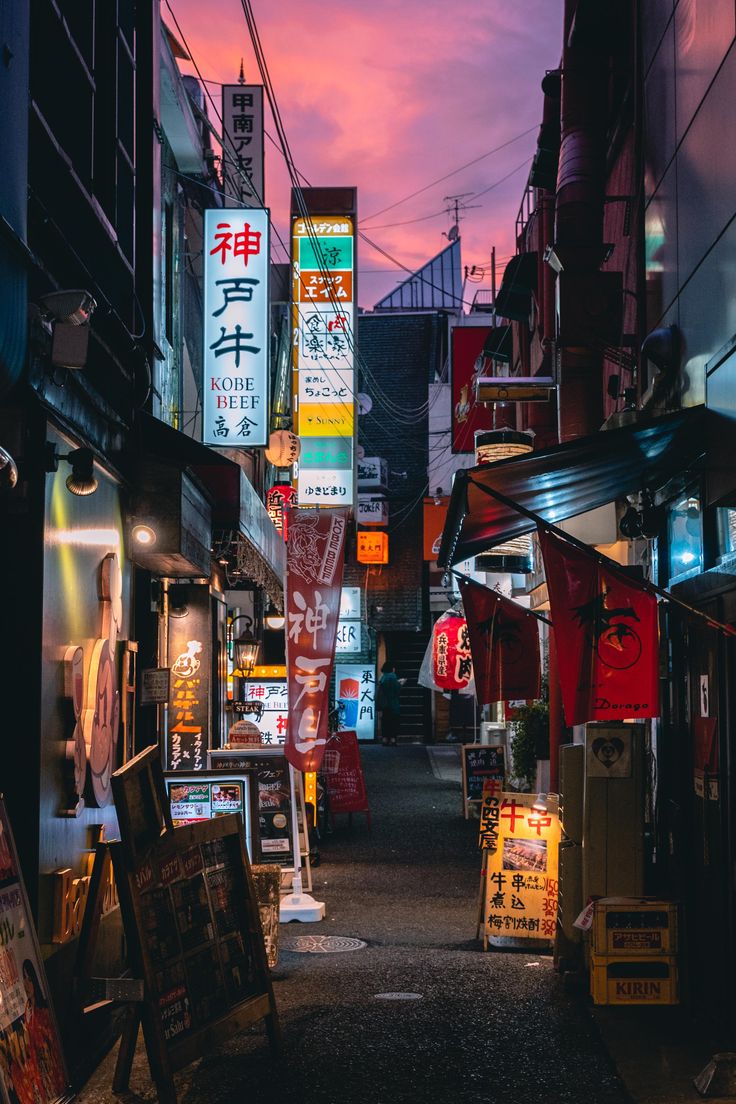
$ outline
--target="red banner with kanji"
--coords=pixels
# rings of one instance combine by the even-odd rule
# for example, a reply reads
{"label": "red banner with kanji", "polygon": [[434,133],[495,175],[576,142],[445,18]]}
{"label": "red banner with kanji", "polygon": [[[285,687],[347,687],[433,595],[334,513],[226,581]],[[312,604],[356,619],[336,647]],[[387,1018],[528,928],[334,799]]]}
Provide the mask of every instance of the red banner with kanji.
{"label": "red banner with kanji", "polygon": [[347,515],[345,510],[311,510],[295,509],[291,513],[287,546],[286,606],[286,649],[289,711],[285,753],[292,766],[302,771],[319,771],[328,735],[329,689],[333,665],[341,595]]}
{"label": "red banner with kanji", "polygon": [[461,579],[460,588],[467,624],[474,671],[476,698],[481,705],[502,701],[539,698],[541,691],[541,673],[538,626],[536,617],[523,607],[492,590],[473,581]]}
{"label": "red banner with kanji", "polygon": [[544,562],[556,643],[565,719],[568,725],[604,720],[655,717],[659,715],[658,615],[656,598],[634,582],[623,579],[619,573],[607,569],[594,558],[557,535],[540,529],[539,538]]}

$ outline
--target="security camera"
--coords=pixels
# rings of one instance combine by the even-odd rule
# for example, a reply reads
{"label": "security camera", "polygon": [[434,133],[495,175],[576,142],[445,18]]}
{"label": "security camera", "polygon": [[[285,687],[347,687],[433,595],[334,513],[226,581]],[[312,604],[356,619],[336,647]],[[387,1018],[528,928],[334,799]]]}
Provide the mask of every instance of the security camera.
{"label": "security camera", "polygon": [[11,490],[17,485],[18,479],[18,471],[16,463],[13,458],[5,449],[0,446],[0,492]]}

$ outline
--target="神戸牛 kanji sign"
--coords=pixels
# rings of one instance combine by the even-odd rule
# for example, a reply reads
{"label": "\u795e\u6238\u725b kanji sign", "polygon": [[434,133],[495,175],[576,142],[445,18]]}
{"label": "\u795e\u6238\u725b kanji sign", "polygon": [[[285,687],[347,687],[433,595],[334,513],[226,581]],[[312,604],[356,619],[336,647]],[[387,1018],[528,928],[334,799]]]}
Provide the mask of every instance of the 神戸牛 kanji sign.
{"label": "\u795e\u6238\u725b kanji sign", "polygon": [[258,208],[242,209],[206,210],[203,254],[204,268],[203,416],[202,421],[202,441],[208,445],[249,448],[266,444],[268,439],[268,370],[270,337],[268,323],[269,221],[268,211]]}
{"label": "\u795e\u6238\u725b kanji sign", "polygon": [[485,886],[483,912],[484,947],[491,936],[519,939],[553,940],[555,936],[558,898],[558,852],[560,837],[559,815],[556,806],[535,809],[536,795],[505,792],[492,783],[484,786],[480,822],[480,843],[485,859]]}
{"label": "\u795e\u6238\u725b kanji sign", "polygon": [[287,545],[286,606],[286,643],[289,710],[285,754],[292,766],[301,771],[319,771],[328,733],[328,704],[330,680],[334,661],[335,641],[339,617],[347,516],[344,510],[305,511],[298,509],[291,520]]}
{"label": "\u795e\u6238\u725b kanji sign", "polygon": [[492,590],[470,580],[461,579],[460,587],[469,635],[477,700],[481,705],[502,701],[539,698],[541,689],[541,675],[537,618],[523,607]]}
{"label": "\u795e\u6238\u725b kanji sign", "polygon": [[658,619],[656,598],[635,583],[622,579],[619,573],[608,570],[595,559],[555,534],[540,529],[539,538],[544,562],[554,629],[565,718],[568,725],[603,720],[654,717],[659,715]]}

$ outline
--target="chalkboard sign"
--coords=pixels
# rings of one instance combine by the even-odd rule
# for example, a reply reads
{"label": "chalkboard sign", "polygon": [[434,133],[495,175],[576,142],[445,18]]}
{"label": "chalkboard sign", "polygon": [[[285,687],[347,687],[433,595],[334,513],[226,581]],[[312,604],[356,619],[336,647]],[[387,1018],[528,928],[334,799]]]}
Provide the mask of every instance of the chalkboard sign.
{"label": "chalkboard sign", "polygon": [[332,820],[337,813],[366,812],[370,829],[370,811],[356,733],[352,731],[340,731],[330,738],[326,746],[323,763],[323,769],[325,773],[329,813]]}
{"label": "chalkboard sign", "polygon": [[4,799],[0,798],[0,1101],[33,1101],[37,1104],[55,1104],[73,1099],[65,1066],[56,1022],[51,1004],[41,955],[22,877]]}
{"label": "chalkboard sign", "polygon": [[161,1103],[177,1104],[172,1074],[245,1026],[264,1018],[272,1044],[279,1042],[278,1020],[267,966],[258,905],[245,849],[241,816],[236,813],[173,828],[156,746],[138,755],[112,777],[122,841],[109,844],[132,967],[145,981],[145,998],[139,1009],[152,1074]]}
{"label": "chalkboard sign", "polygon": [[[254,850],[253,861],[259,863],[278,863],[286,869],[292,869],[294,864],[289,765],[282,747],[269,747],[210,750],[207,754],[210,769],[221,771],[247,770],[252,778],[254,817]],[[307,822],[303,788],[303,776],[297,771],[295,778],[300,829],[300,850],[304,872],[304,881],[307,891],[311,893],[311,870],[309,858],[309,844],[304,827]]]}
{"label": "chalkboard sign", "polygon": [[463,812],[466,820],[469,816],[471,803],[482,801],[484,783],[488,781],[498,782],[498,789],[502,790],[504,786],[505,762],[505,747],[477,744],[461,746],[462,762]]}

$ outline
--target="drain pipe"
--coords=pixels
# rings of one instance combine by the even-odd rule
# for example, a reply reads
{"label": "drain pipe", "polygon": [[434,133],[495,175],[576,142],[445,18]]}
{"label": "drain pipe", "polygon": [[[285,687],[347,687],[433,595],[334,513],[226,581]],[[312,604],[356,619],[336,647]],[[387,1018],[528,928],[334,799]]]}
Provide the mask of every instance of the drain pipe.
{"label": "drain pipe", "polygon": [[[598,273],[603,257],[603,228],[605,172],[605,137],[609,67],[607,45],[603,42],[599,51],[589,44],[571,45],[578,0],[565,0],[565,38],[563,50],[561,108],[561,143],[557,182],[554,250],[563,269],[557,279]],[[561,350],[559,420],[560,442],[597,431],[602,424],[604,413],[602,386],[602,350],[594,347],[572,346]]]}

